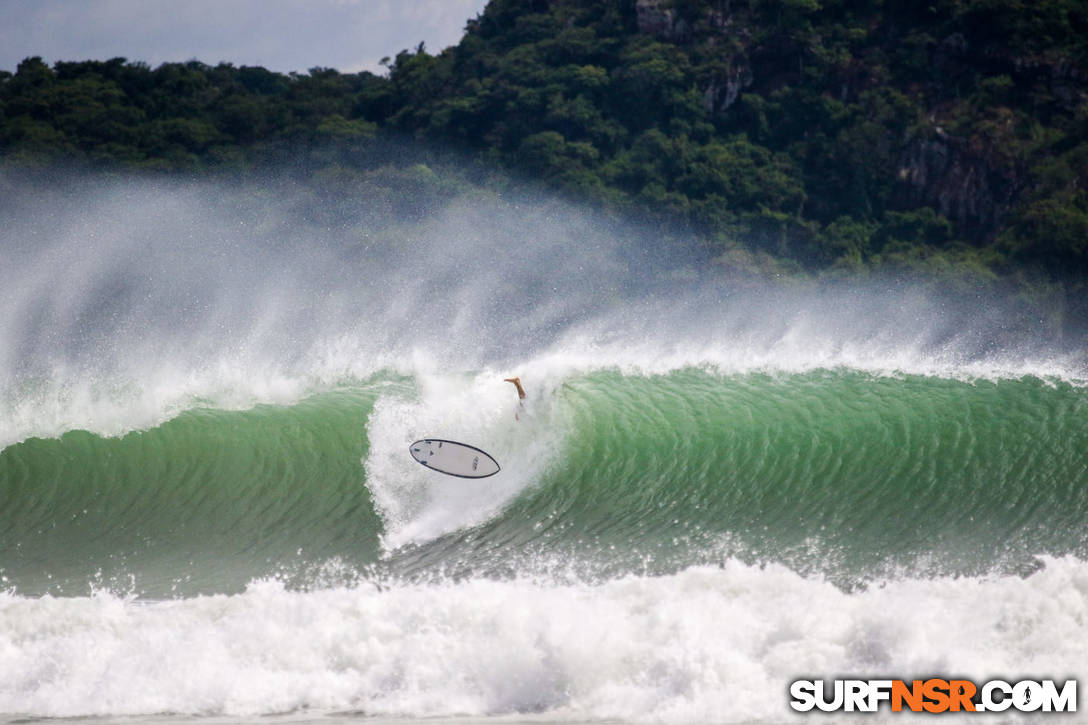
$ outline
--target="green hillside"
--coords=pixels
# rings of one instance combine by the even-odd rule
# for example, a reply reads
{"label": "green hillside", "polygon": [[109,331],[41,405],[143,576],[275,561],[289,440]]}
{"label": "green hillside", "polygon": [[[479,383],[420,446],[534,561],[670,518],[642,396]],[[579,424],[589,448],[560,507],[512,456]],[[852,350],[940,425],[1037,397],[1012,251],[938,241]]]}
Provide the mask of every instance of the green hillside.
{"label": "green hillside", "polygon": [[938,0],[927,3],[831,0],[493,0],[480,17],[470,20],[460,44],[433,56],[422,46],[389,59],[387,76],[320,69],[285,76],[257,68],[194,62],[153,67],[123,59],[47,64],[33,57],[0,76],[0,153],[10,171],[70,166],[176,173],[248,174],[286,164],[309,183],[404,198],[446,198],[467,188],[530,184],[686,238],[717,260],[748,264],[765,257],[779,267],[838,274],[875,268],[920,271],[1051,296],[1059,284],[1066,316],[1085,317],[1088,241],[1088,8],[1083,1]]}

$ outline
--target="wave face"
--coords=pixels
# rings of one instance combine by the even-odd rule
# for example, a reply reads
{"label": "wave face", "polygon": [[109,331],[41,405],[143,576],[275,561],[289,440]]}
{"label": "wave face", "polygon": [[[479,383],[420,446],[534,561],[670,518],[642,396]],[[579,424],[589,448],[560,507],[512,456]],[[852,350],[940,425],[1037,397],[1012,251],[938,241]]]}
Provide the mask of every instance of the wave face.
{"label": "wave face", "polygon": [[[245,411],[194,409],[151,429],[110,438],[81,430],[12,444],[0,456],[7,577],[23,592],[81,593],[89,582],[122,584],[150,596],[241,591],[255,577],[303,574],[332,559],[356,572],[371,568],[396,577],[437,571],[462,576],[514,573],[576,561],[579,573],[597,579],[630,574],[666,574],[735,557],[754,562],[780,562],[845,583],[901,573],[944,575],[1031,572],[1037,555],[1088,554],[1088,492],[1084,487],[1088,441],[1084,388],[1032,379],[967,382],[918,376],[879,377],[849,370],[737,375],[690,368],[664,374],[632,375],[610,370],[570,373],[530,398],[516,419],[512,391],[496,375],[418,380],[386,373],[284,406],[261,405]],[[472,482],[448,478],[418,466],[405,452],[410,441],[436,432],[478,442],[499,458],[505,469],[493,478]]]}
{"label": "wave face", "polygon": [[[6,302],[0,324],[0,669],[0,714],[7,717],[254,716],[306,712],[345,716],[501,718],[513,714],[563,721],[778,722],[788,717],[787,682],[810,676],[1070,676],[1087,668],[1081,643],[1088,640],[1088,392],[1084,350],[1007,325],[999,303],[967,303],[932,287],[874,282],[802,287],[711,279],[653,257],[607,223],[556,205],[483,204],[451,208],[390,244],[357,229],[315,229],[286,218],[290,197],[243,196],[217,188],[116,186],[88,188],[47,215],[25,213],[4,232]],[[423,436],[463,440],[493,453],[504,469],[488,479],[463,480],[431,472],[408,457],[407,444]],[[521,406],[503,376],[520,374],[530,394]]]}

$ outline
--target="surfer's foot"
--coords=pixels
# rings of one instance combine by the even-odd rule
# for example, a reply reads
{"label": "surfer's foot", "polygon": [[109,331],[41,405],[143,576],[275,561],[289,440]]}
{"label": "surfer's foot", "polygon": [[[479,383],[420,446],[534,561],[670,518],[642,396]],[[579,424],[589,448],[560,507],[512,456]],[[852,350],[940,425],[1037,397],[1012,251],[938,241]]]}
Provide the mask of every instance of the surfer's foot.
{"label": "surfer's foot", "polygon": [[505,382],[509,382],[515,385],[519,398],[520,399],[524,399],[526,396],[519,377],[513,377],[504,379]]}

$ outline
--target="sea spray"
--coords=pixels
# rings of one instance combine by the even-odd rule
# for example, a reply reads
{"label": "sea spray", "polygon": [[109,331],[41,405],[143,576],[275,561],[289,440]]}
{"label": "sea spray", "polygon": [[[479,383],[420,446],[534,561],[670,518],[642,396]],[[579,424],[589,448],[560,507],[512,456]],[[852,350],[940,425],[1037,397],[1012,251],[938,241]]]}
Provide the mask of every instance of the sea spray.
{"label": "sea spray", "polygon": [[[371,452],[365,461],[368,483],[385,525],[384,545],[391,550],[410,542],[425,542],[452,531],[482,523],[499,512],[517,495],[538,481],[543,471],[554,462],[566,430],[553,393],[538,385],[526,408],[495,370],[473,376],[420,375],[418,393],[383,397],[370,415],[366,432]],[[454,482],[422,467],[404,454],[410,442],[421,437],[440,436],[456,440],[473,441],[505,463],[505,469],[489,479]]]}
{"label": "sea spray", "polygon": [[1088,362],[1078,341],[1055,342],[1044,327],[1024,328],[1003,300],[951,291],[937,284],[887,279],[771,282],[717,274],[708,260],[663,244],[657,234],[593,216],[567,203],[492,199],[455,202],[419,223],[372,229],[349,222],[331,226],[297,212],[302,191],[286,185],[270,189],[231,188],[224,185],[69,179],[61,192],[8,203],[18,213],[0,232],[6,262],[0,270],[0,404],[0,445],[79,428],[113,435],[154,426],[193,406],[244,408],[260,403],[287,404],[344,381],[363,380],[380,371],[464,373],[525,367],[530,384],[557,358],[561,371],[582,355],[589,370],[605,365],[649,371],[704,364],[735,373],[757,369],[794,371],[830,367],[962,377],[1030,375],[1088,380]]}
{"label": "sea spray", "polygon": [[[0,645],[0,712],[6,717],[299,714],[481,718],[507,716],[647,722],[778,722],[788,717],[787,683],[798,676],[1073,676],[1088,669],[1081,647],[1088,597],[1088,369],[1081,345],[1020,324],[1007,303],[920,280],[771,281],[721,273],[705,259],[662,252],[655,231],[632,229],[561,203],[491,198],[457,202],[414,224],[327,224],[298,213],[297,190],[101,180],[21,203],[0,237]],[[462,439],[497,456],[504,470],[490,479],[468,483],[424,469],[407,456],[407,443],[428,436]],[[505,378],[514,373],[527,385],[523,409]]]}

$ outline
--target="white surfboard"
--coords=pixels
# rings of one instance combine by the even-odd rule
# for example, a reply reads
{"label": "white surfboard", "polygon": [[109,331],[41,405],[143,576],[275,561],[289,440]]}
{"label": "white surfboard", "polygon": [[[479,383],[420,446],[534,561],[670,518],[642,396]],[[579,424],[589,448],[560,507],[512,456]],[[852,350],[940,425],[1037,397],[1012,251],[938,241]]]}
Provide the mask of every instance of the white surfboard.
{"label": "white surfboard", "polygon": [[409,448],[414,459],[423,465],[449,475],[467,478],[481,478],[493,475],[500,471],[500,466],[492,456],[480,449],[466,444],[440,439],[424,439],[412,443]]}

